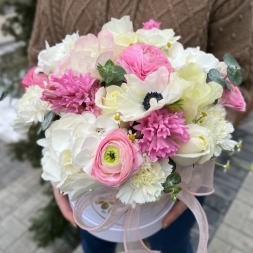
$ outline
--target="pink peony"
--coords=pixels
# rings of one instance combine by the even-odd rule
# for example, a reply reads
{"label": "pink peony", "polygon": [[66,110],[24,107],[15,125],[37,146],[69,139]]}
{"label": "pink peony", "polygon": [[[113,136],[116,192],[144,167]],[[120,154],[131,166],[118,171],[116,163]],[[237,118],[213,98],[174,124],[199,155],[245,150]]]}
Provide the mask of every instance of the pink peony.
{"label": "pink peony", "polygon": [[95,104],[95,92],[101,87],[97,84],[95,79],[91,78],[90,74],[82,75],[75,76],[71,69],[68,72],[59,77],[52,75],[50,78],[49,83],[46,87],[42,95],[42,100],[50,102],[52,109],[58,112],[71,112],[75,113],[80,114],[85,111],[90,111],[98,117],[100,109]]}
{"label": "pink peony", "polygon": [[36,74],[35,71],[37,67],[36,65],[35,67],[31,68],[25,76],[22,81],[23,85],[26,87],[32,86],[33,85],[37,85],[43,88],[45,87],[45,83],[49,82],[48,81],[48,76],[44,74],[40,73]]}
{"label": "pink peony", "polygon": [[147,22],[144,22],[143,25],[143,29],[148,30],[152,29],[153,28],[161,29],[160,28],[161,22],[156,22],[155,20],[151,19]]}
{"label": "pink peony", "polygon": [[237,86],[235,86],[229,81],[231,88],[232,88],[231,91],[225,87],[224,87],[222,96],[219,100],[219,104],[221,104],[226,107],[230,107],[238,111],[242,111],[242,112],[246,110],[246,104],[242,95],[241,92]]}
{"label": "pink peony", "polygon": [[123,51],[118,59],[117,64],[121,66],[129,74],[135,74],[139,79],[144,80],[146,76],[154,72],[160,68],[160,67],[164,66],[168,69],[169,75],[172,71],[172,67],[166,56],[165,56],[161,50],[154,46],[145,44],[135,44],[130,46]]}
{"label": "pink peony", "polygon": [[113,186],[117,187],[123,183],[134,173],[138,172],[140,166],[143,162],[143,158],[138,149],[130,140],[126,132],[122,129],[116,129],[106,136],[100,143],[95,156],[95,161],[92,170],[91,175],[104,185],[109,186]]}
{"label": "pink peony", "polygon": [[145,118],[141,119],[139,125],[134,126],[134,129],[141,131],[143,138],[139,142],[139,146],[141,151],[147,153],[151,161],[161,158],[167,158],[175,155],[180,146],[176,141],[187,142],[190,138],[187,127],[185,124],[185,119],[182,112],[171,113],[168,109],[164,108],[160,110],[154,111],[149,115]]}

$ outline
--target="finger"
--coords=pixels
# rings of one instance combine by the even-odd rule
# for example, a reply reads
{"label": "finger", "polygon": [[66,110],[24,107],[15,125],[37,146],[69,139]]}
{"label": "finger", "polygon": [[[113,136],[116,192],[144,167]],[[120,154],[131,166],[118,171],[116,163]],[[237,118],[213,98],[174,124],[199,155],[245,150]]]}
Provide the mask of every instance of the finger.
{"label": "finger", "polygon": [[167,215],[165,217],[163,220],[162,225],[163,223],[163,228],[166,228],[182,214],[187,208],[187,207],[182,201],[178,200],[174,205]]}

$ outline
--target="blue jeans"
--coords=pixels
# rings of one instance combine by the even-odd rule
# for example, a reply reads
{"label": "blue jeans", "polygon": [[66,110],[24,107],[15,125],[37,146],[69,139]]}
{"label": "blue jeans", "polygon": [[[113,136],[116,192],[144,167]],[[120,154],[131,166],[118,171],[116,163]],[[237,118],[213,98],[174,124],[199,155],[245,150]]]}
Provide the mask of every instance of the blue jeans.
{"label": "blue jeans", "polygon": [[[193,253],[192,248],[190,242],[190,230],[194,223],[195,219],[191,211],[188,208],[183,214],[166,229],[162,229],[155,234],[148,238],[150,245],[153,250],[159,250],[163,253]],[[80,229],[80,233],[82,241],[82,246],[85,252],[86,253],[115,253],[116,243],[106,241],[98,238],[92,235],[84,230]],[[204,201],[204,197],[198,197],[199,201],[202,205]]]}

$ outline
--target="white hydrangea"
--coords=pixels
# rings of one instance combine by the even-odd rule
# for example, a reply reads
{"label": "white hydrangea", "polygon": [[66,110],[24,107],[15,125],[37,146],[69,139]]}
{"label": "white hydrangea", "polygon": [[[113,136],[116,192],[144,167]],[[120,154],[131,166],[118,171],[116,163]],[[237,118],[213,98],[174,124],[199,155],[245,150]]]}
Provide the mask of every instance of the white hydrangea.
{"label": "white hydrangea", "polygon": [[36,73],[42,72],[43,73],[47,75],[48,75],[54,71],[57,65],[58,61],[64,57],[73,48],[76,41],[79,37],[79,33],[73,33],[72,35],[68,35],[64,38],[62,42],[57,44],[54,46],[50,47],[47,41],[46,42],[46,49],[41,51],[38,56],[38,68],[36,69]]}
{"label": "white hydrangea", "polygon": [[23,133],[27,131],[32,124],[33,123],[43,122],[44,121],[44,117],[50,110],[50,106],[49,102],[43,101],[40,99],[42,95],[43,89],[36,85],[27,88],[26,92],[21,99],[18,100],[15,106],[16,114],[17,112],[17,117],[15,121],[14,122],[14,129],[18,132]]}
{"label": "white hydrangea", "polygon": [[[225,119],[226,115],[225,108],[221,105],[217,104],[217,105],[207,107],[202,109],[200,113],[197,115],[196,119],[201,118],[197,123],[198,124],[209,129],[214,137],[216,141],[215,149],[214,150],[214,154],[215,156],[219,156],[222,151],[222,150],[233,151],[235,146],[237,142],[233,140],[231,140],[231,134],[234,130],[233,125]],[[206,117],[202,117],[202,112],[206,113]]]}
{"label": "white hydrangea", "polygon": [[139,172],[136,174],[129,180],[119,188],[119,192],[117,193],[116,197],[120,199],[122,203],[126,204],[130,204],[134,207],[137,204],[142,204],[148,202],[153,202],[158,200],[161,196],[163,189],[162,185],[165,181],[167,177],[172,171],[172,167],[165,159],[159,162],[151,162],[148,157],[148,156],[144,154],[144,161]]}
{"label": "white hydrangea", "polygon": [[[96,149],[103,136],[107,134],[107,132],[118,127],[114,120],[106,118],[105,116],[99,116],[98,118],[93,114],[89,112],[85,112],[81,115],[77,115],[71,113],[63,115],[61,119],[54,121],[45,133],[45,139],[38,140],[38,144],[44,147],[43,152],[42,165],[43,171],[42,178],[45,180],[50,181],[64,192],[71,192],[72,195],[77,195],[81,192],[84,192],[93,185],[100,184],[90,176],[96,150]],[[76,181],[81,182],[77,180],[80,180],[85,183],[79,185]]]}

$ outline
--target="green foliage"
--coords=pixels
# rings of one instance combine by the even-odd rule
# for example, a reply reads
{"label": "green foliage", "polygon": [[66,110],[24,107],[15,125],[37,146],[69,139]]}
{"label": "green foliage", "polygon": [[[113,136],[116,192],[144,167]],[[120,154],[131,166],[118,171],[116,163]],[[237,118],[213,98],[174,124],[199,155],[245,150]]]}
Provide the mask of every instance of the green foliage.
{"label": "green foliage", "polygon": [[181,187],[174,185],[181,183],[181,178],[180,174],[174,171],[167,177],[165,183],[162,185],[164,189],[165,194],[166,193],[170,193],[171,195],[171,199],[175,202],[177,201],[176,194],[177,194],[182,190]]}
{"label": "green foliage", "polygon": [[41,126],[38,131],[38,135],[41,131],[41,130],[44,131],[48,128],[51,122],[52,122],[56,115],[54,112],[50,111],[45,117],[44,121],[42,122]]}
{"label": "green foliage", "polygon": [[116,65],[109,59],[105,64],[103,67],[101,64],[98,64],[97,68],[99,72],[99,73],[104,80],[106,84],[106,86],[114,85],[121,86],[122,82],[124,79],[124,75],[126,74],[125,70],[121,67]]}
{"label": "green foliage", "polygon": [[225,83],[226,85],[224,77],[219,71],[215,69],[212,69],[208,72],[207,77],[207,83],[212,81],[217,83],[223,86],[224,88]]}
{"label": "green foliage", "polygon": [[80,238],[79,238],[77,229],[72,226],[62,215],[60,210],[54,199],[52,191],[51,185],[47,191],[47,193],[50,197],[50,202],[43,208],[39,209],[38,213],[31,220],[32,224],[29,229],[29,230],[34,232],[33,238],[37,243],[39,247],[44,247],[58,238],[62,238],[70,244],[74,249],[80,242]]}
{"label": "green foliage", "polygon": [[241,69],[238,63],[235,58],[231,55],[227,53],[227,54],[224,55],[223,59],[224,61],[227,66],[227,75],[225,76],[222,75],[218,70],[214,69],[212,69],[208,72],[207,77],[207,83],[213,81],[223,86],[221,87],[226,87],[230,90],[231,90],[231,86],[229,82],[226,79],[228,78],[231,83],[236,86],[240,85],[242,83],[243,79],[242,74],[240,70]]}

